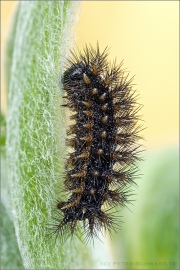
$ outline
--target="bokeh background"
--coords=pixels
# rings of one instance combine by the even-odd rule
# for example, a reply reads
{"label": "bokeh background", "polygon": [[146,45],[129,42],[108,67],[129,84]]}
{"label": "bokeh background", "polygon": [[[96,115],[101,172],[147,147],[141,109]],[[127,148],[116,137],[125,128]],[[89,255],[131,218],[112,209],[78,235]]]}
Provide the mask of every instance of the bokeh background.
{"label": "bokeh background", "polygon": [[[134,83],[140,95],[139,102],[143,104],[142,117],[147,128],[143,131],[145,150],[144,157],[145,161],[140,164],[141,171],[143,175],[138,182],[139,187],[135,189],[135,202],[127,208],[122,210],[123,222],[121,231],[115,235],[113,241],[108,241],[110,256],[107,260],[106,257],[100,259],[98,269],[179,269],[179,260],[178,256],[179,246],[179,168],[179,90],[179,1],[83,1],[77,26],[76,43],[81,50],[86,42],[95,45],[98,40],[101,48],[110,47],[109,59],[119,62],[124,58],[124,67],[128,69],[131,75],[135,75]],[[7,115],[6,88],[4,77],[4,67],[6,43],[11,26],[13,14],[18,1],[1,1],[1,68],[2,72],[1,85],[1,106],[3,113]]]}

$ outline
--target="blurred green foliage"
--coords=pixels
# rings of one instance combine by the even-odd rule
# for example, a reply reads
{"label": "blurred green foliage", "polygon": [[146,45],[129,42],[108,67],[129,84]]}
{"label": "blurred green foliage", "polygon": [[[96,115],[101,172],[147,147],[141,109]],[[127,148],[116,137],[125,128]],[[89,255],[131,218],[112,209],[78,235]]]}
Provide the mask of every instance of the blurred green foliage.
{"label": "blurred green foliage", "polygon": [[15,231],[13,223],[9,217],[3,204],[1,202],[1,269],[24,269],[21,257],[19,251],[15,234]]}
{"label": "blurred green foliage", "polygon": [[136,196],[134,205],[129,208],[133,211],[131,212],[126,209],[121,212],[124,223],[119,234],[114,237],[115,241],[115,245],[113,245],[114,261],[114,268],[121,269],[179,269],[179,194],[179,183],[178,179],[179,171],[179,154],[178,150],[173,148],[154,152],[146,157],[144,164],[142,164],[141,168],[143,175],[142,179],[139,182],[139,186],[136,190]]}
{"label": "blurred green foliage", "polygon": [[5,117],[1,112],[1,154],[4,154],[5,152],[5,146],[6,132],[6,121]]}

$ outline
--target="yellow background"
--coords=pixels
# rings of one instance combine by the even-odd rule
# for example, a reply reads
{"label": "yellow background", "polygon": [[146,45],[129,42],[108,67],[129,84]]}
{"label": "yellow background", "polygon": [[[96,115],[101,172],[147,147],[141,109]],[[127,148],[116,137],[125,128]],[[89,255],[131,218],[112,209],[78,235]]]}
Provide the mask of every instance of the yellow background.
{"label": "yellow background", "polygon": [[[95,45],[98,39],[101,49],[103,49],[108,45],[110,48],[110,60],[116,58],[119,63],[124,59],[124,66],[130,71],[130,75],[136,75],[134,81],[141,97],[139,101],[144,105],[142,112],[147,128],[144,132],[146,147],[151,149],[173,145],[178,145],[178,102],[179,98],[178,93],[178,59],[179,61],[178,38],[178,1],[83,1],[78,23],[77,27],[76,40],[77,45],[82,48],[86,42]],[[3,62],[4,49],[14,8],[18,1],[1,1],[2,39],[2,60]],[[2,110],[6,111],[5,87],[2,80]]]}

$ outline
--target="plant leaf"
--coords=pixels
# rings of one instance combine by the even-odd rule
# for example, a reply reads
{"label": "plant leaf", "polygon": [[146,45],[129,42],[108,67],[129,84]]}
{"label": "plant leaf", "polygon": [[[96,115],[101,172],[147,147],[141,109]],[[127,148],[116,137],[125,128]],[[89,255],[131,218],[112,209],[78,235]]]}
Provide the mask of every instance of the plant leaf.
{"label": "plant leaf", "polygon": [[14,227],[12,222],[7,213],[5,208],[3,204],[1,202],[1,217],[2,215],[1,224],[1,269],[24,269],[23,266],[21,257],[19,251],[16,239]]}
{"label": "plant leaf", "polygon": [[51,222],[52,208],[54,206],[58,191],[57,185],[61,183],[63,176],[63,170],[65,143],[66,117],[63,110],[60,106],[63,103],[61,98],[63,94],[59,84],[60,74],[64,65],[66,52],[70,45],[71,40],[69,30],[73,24],[76,17],[78,5],[77,1],[21,1],[19,7],[12,46],[12,59],[9,63],[10,68],[8,98],[7,139],[6,147],[7,151],[8,177],[7,187],[9,188],[10,197],[9,199],[18,243],[23,262],[25,268],[32,269],[60,269],[91,268],[91,264],[89,255],[89,251],[78,239],[74,244],[68,240],[62,247],[60,241],[47,237],[47,224]]}
{"label": "plant leaf", "polygon": [[9,208],[7,189],[6,190],[5,185],[7,182],[7,172],[6,161],[5,152],[6,130],[6,121],[5,117],[2,113],[1,116],[1,195],[2,193],[1,201],[2,199],[1,206],[1,259],[1,269],[23,269],[23,266],[21,257],[19,251],[15,234],[14,226],[9,214],[10,212],[10,206]]}

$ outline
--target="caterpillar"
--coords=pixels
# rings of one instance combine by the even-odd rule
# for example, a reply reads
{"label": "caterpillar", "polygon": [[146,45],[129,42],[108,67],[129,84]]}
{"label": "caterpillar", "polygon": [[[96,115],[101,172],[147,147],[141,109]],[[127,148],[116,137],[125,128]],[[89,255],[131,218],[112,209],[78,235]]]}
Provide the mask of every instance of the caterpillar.
{"label": "caterpillar", "polygon": [[93,239],[105,231],[111,232],[118,229],[120,223],[117,217],[118,206],[125,206],[129,201],[129,188],[134,182],[134,177],[138,169],[135,162],[142,159],[139,155],[141,144],[136,142],[142,137],[138,134],[142,129],[142,125],[138,125],[139,117],[138,113],[142,106],[137,101],[138,96],[135,90],[132,89],[132,82],[133,78],[129,79],[129,75],[122,68],[123,63],[117,65],[115,61],[111,66],[108,62],[108,49],[107,46],[101,54],[98,43],[96,47],[85,45],[83,51],[77,53],[72,50],[62,77],[62,82],[66,95],[67,103],[63,105],[69,109],[71,113],[70,119],[74,122],[69,127],[67,131],[67,136],[66,145],[72,149],[65,162],[66,173],[64,180],[65,190],[70,194],[66,201],[59,199],[56,206],[58,215],[55,219],[57,224],[53,225],[53,233],[59,233],[62,241],[68,237],[75,235],[84,235],[84,240],[88,241]]}

